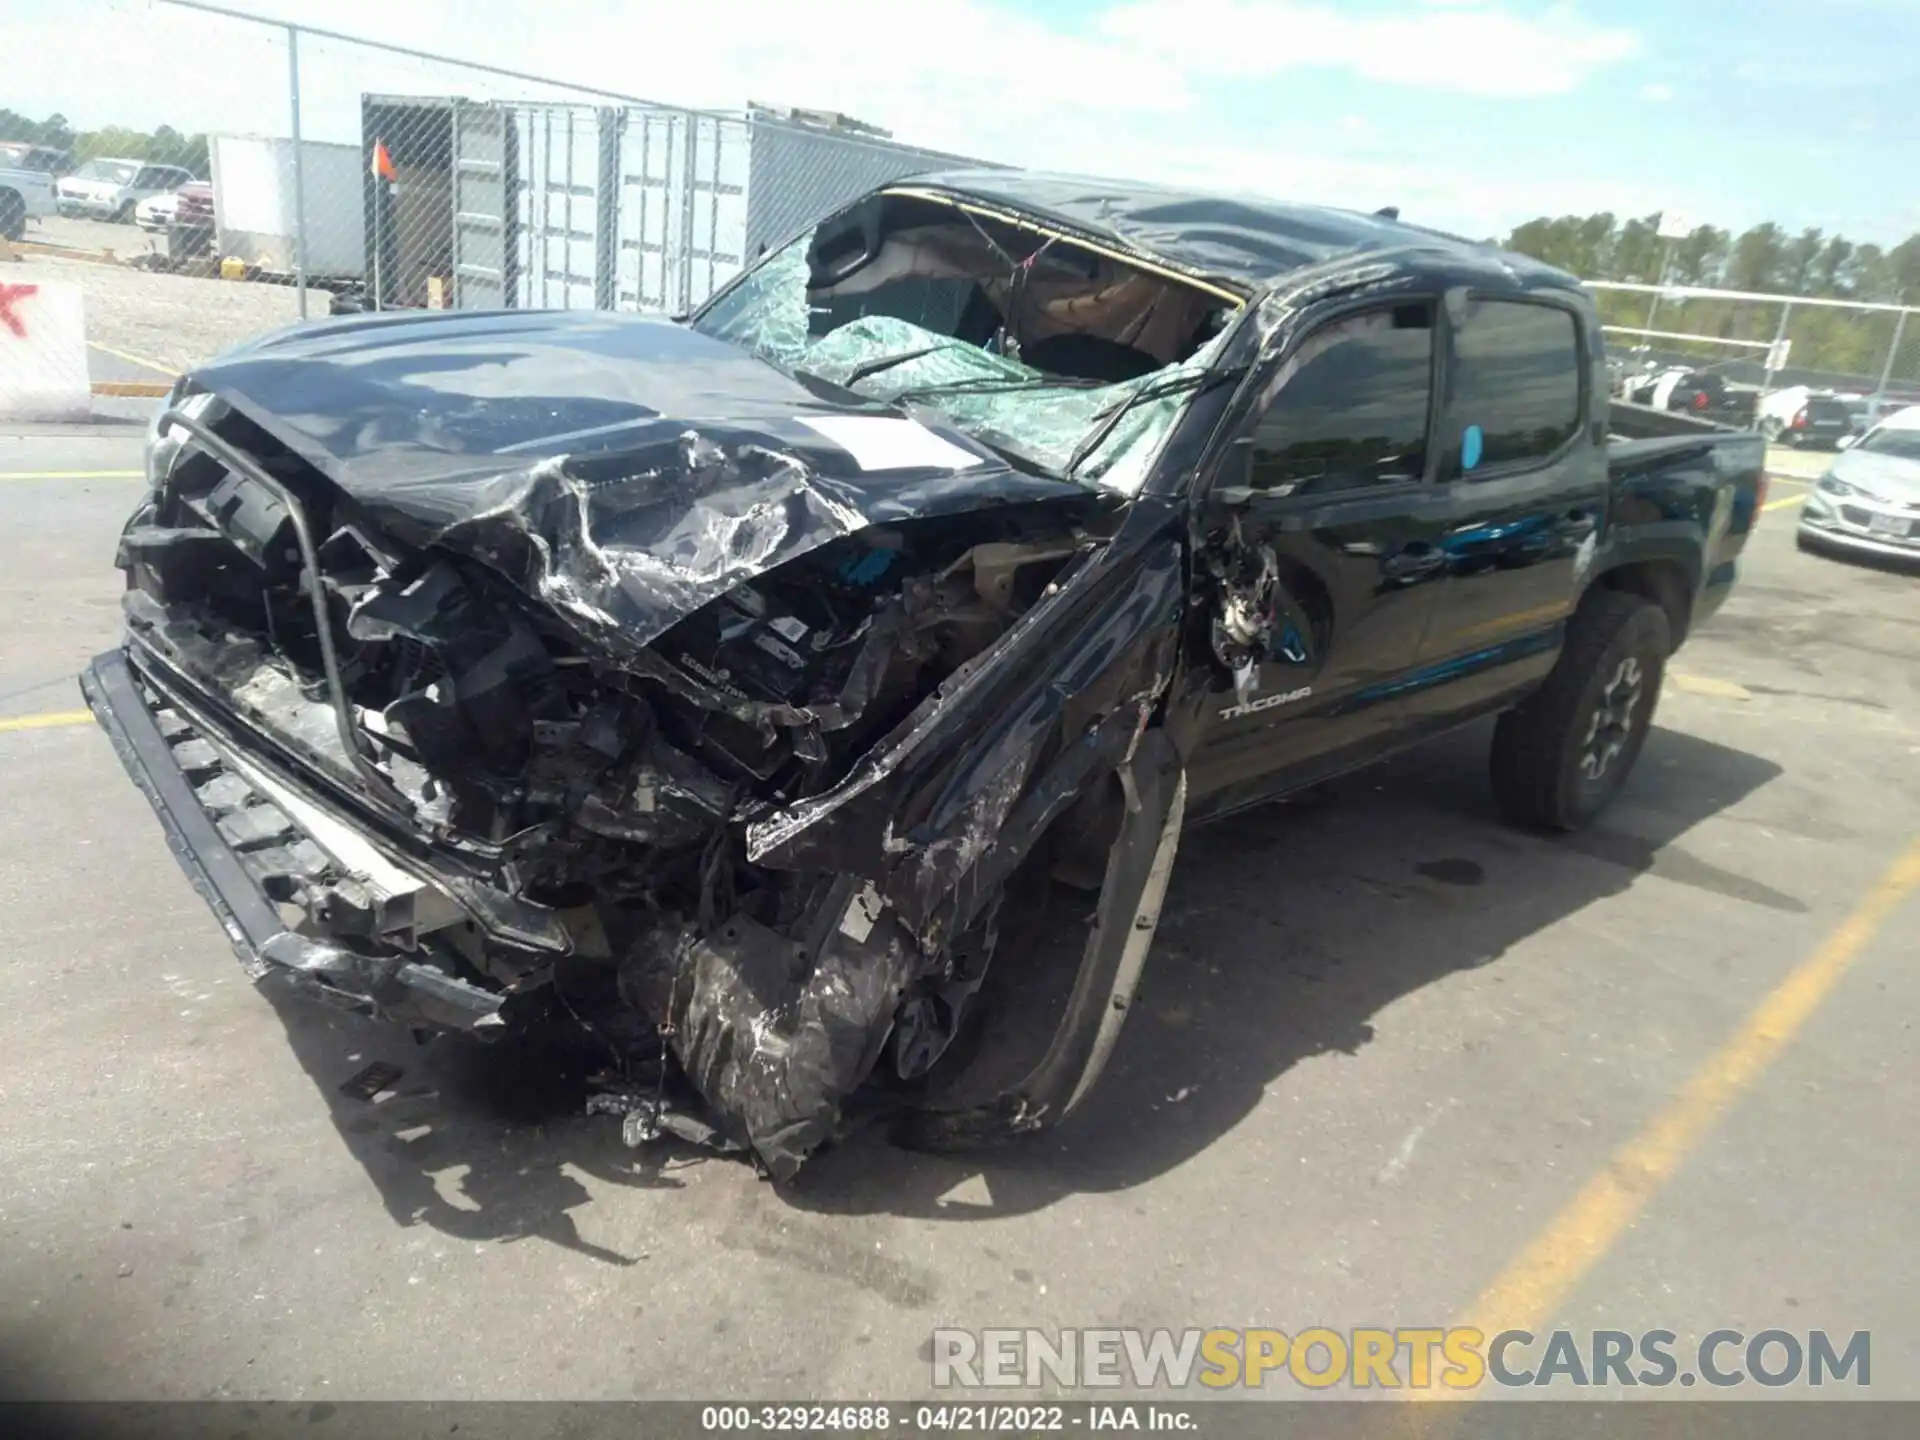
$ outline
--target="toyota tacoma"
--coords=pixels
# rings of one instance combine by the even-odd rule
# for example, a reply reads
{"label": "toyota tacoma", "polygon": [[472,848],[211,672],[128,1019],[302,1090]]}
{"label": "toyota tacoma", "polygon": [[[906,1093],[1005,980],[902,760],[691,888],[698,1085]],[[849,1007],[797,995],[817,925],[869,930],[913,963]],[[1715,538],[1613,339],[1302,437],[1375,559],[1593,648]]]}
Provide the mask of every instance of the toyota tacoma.
{"label": "toyota tacoma", "polygon": [[751,1154],[778,1179],[845,1127],[887,1119],[913,1144],[954,1145],[1052,1124],[1084,1099],[1116,1042],[1147,956],[1184,826],[1269,800],[1476,718],[1493,714],[1492,789],[1518,823],[1573,829],[1617,795],[1646,736],[1669,654],[1724,600],[1761,501],[1763,441],[1680,416],[1609,404],[1599,322],[1577,280],[1526,258],[1375,216],[1024,173],[938,175],[882,187],[767,255],[687,318],[525,311],[366,315],[270,335],[184,376],[151,427],[148,492],[121,536],[126,638],[83,675],[84,695],[249,972],[430,1033],[568,1023],[605,1058],[589,1107],[620,1114],[634,1144],[666,1132]]}

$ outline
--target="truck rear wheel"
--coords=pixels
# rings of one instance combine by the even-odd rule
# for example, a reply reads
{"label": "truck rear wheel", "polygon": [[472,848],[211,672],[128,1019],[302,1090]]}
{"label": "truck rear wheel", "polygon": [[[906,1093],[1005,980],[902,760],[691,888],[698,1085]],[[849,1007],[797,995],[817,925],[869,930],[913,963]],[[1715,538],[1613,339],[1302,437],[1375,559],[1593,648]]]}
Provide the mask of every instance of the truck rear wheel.
{"label": "truck rear wheel", "polygon": [[0,188],[0,236],[10,241],[19,241],[25,236],[27,213],[25,202],[18,192],[9,188]]}
{"label": "truck rear wheel", "polygon": [[1623,591],[1594,590],[1573,617],[1561,657],[1541,689],[1498,719],[1492,748],[1491,771],[1495,799],[1509,819],[1530,827],[1563,831],[1575,830],[1594,818],[1620,791],[1642,747],[1658,697],[1671,642],[1668,619],[1659,605]]}

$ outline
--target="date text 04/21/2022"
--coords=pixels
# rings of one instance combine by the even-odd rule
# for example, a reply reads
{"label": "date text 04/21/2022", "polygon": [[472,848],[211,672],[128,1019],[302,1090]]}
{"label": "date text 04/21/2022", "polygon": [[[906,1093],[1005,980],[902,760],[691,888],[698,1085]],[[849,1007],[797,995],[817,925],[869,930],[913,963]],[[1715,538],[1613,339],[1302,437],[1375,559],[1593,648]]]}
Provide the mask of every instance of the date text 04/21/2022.
{"label": "date text 04/21/2022", "polygon": [[1025,1433],[1066,1430],[1191,1432],[1196,1428],[1192,1413],[1184,1407],[1155,1404],[1091,1404],[1071,1407],[1054,1404],[972,1404],[963,1403],[898,1407],[874,1404],[715,1405],[701,1410],[702,1432],[831,1432],[873,1434],[894,1431],[925,1433]]}

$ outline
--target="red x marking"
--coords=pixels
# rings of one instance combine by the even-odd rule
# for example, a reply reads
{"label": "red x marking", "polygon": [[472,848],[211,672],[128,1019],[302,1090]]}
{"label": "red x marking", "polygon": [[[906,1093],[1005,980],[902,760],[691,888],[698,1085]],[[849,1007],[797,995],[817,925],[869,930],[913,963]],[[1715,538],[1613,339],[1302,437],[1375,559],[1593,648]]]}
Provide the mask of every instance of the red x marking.
{"label": "red x marking", "polygon": [[24,319],[13,311],[13,304],[37,294],[38,286],[29,284],[11,285],[0,282],[0,323],[16,337],[24,339],[28,333]]}

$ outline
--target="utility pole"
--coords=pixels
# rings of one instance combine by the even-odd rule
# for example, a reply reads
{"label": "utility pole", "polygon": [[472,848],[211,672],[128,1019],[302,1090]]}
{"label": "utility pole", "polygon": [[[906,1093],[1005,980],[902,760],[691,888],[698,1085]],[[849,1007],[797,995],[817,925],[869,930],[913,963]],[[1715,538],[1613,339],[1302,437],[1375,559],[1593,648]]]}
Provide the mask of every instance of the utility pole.
{"label": "utility pole", "polygon": [[298,312],[301,319],[308,319],[306,212],[304,186],[300,85],[299,28],[289,23],[286,27],[288,48],[290,125],[292,152],[292,182],[294,209],[293,233],[295,252],[294,259]]}
{"label": "utility pole", "polygon": [[1885,402],[1885,393],[1889,384],[1903,338],[1906,322],[1910,311],[1902,310],[1897,318],[1894,334],[1873,400],[1871,416],[1877,422]]}

